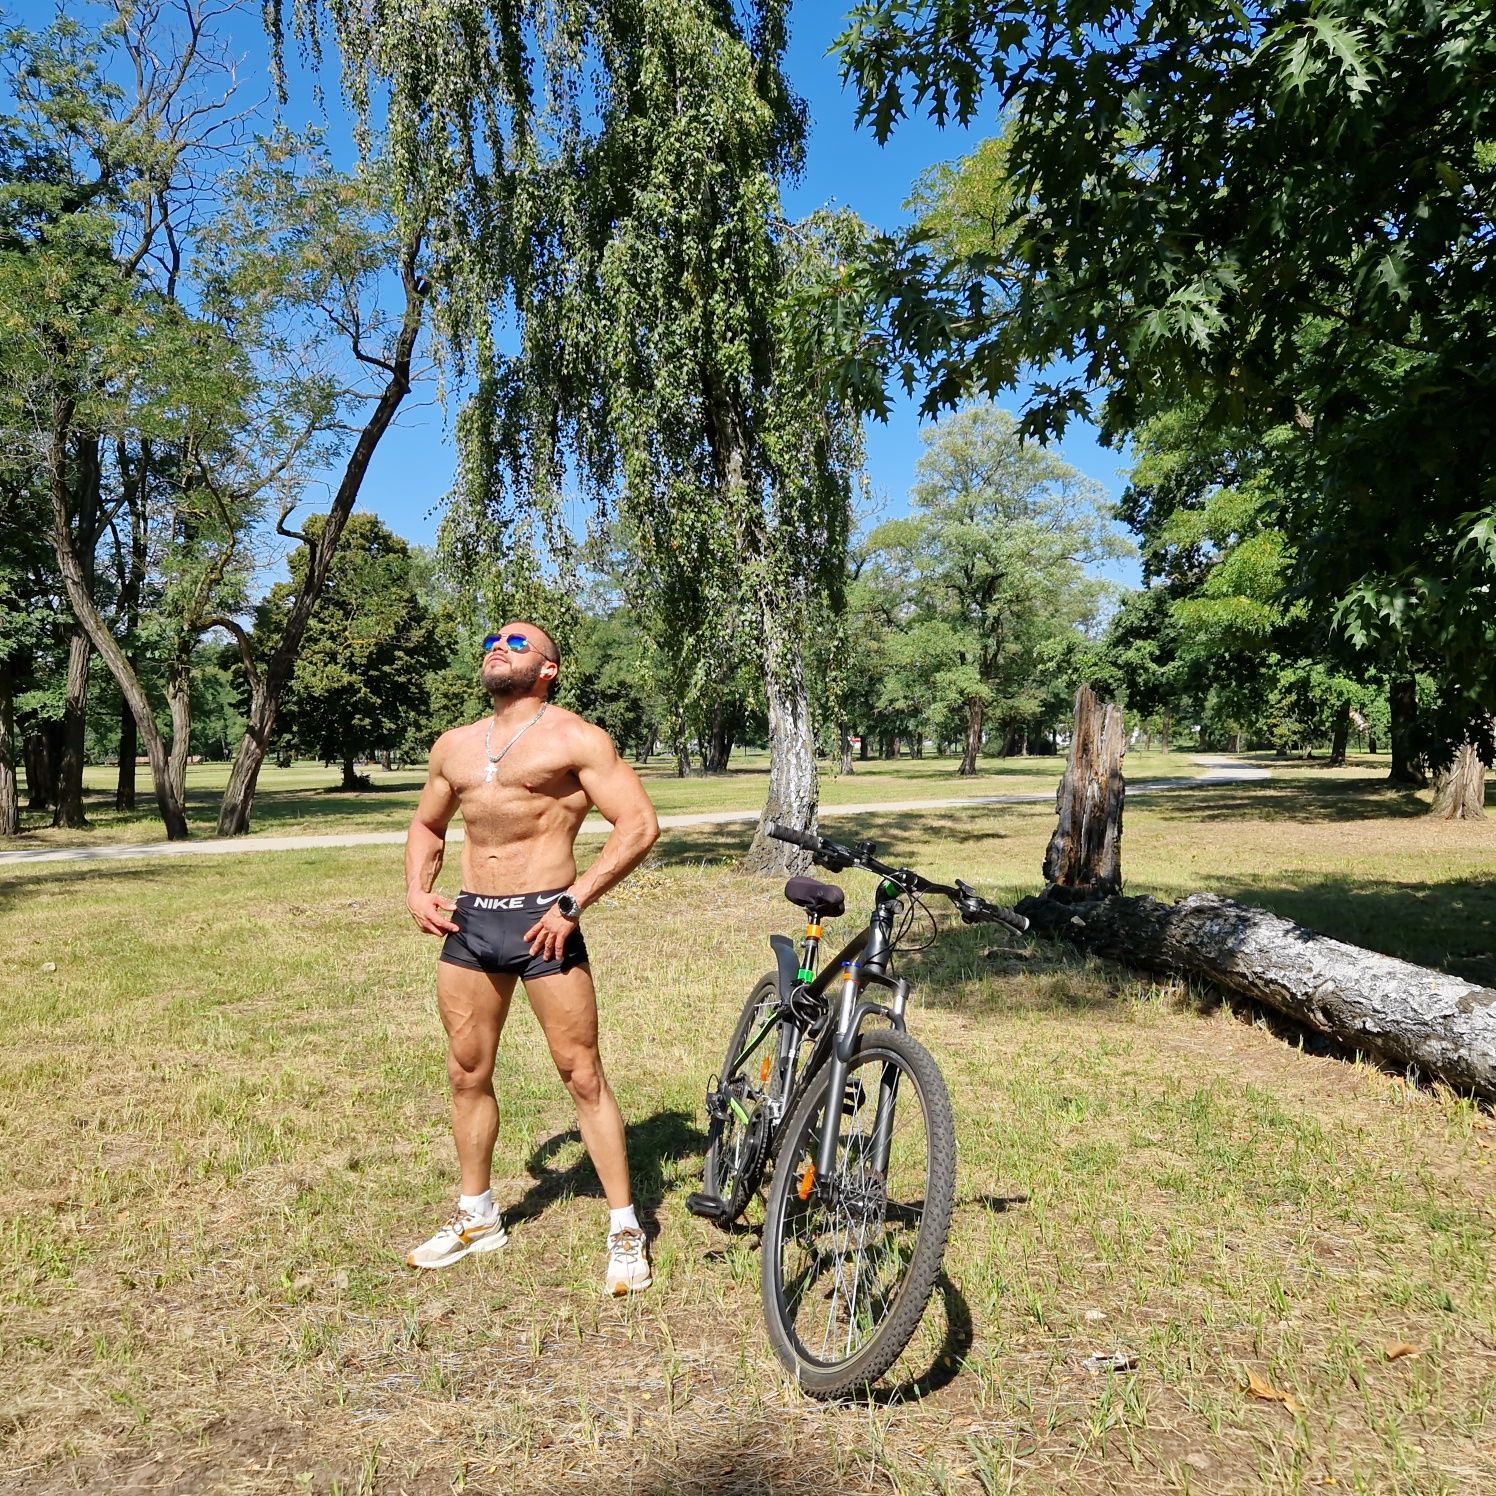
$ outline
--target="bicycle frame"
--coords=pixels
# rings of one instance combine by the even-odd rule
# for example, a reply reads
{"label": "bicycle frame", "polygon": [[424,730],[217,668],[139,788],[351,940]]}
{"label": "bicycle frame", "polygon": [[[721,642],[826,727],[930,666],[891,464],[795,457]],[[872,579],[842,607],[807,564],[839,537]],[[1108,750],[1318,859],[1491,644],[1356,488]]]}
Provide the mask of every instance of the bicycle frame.
{"label": "bicycle frame", "polygon": [[[892,950],[892,929],[902,891],[890,884],[882,884],[869,922],[808,984],[800,980],[813,968],[819,941],[819,925],[809,926],[795,981],[811,998],[828,1001],[833,982],[841,987],[835,1021],[821,1029],[795,1090],[785,1101],[775,1123],[792,1114],[806,1086],[825,1064],[830,1066],[828,1098],[839,1098],[845,1088],[853,1047],[862,1024],[869,1015],[883,1015],[896,1030],[903,1031],[910,984],[906,978],[890,976],[887,969]],[[897,1077],[882,1086],[873,1143],[874,1168],[886,1171],[891,1143],[892,1114]],[[816,1157],[816,1180],[831,1178],[839,1135],[840,1106],[829,1103]],[[782,1024],[780,1046],[775,1062],[783,1080],[805,1030],[797,1018],[795,1027]],[[778,1021],[778,1013],[766,1021],[731,1064],[730,1073],[739,1071]],[[889,1005],[870,1000],[862,995],[869,984],[887,988],[893,993]],[[733,1097],[728,1102],[745,1126],[750,1118]],[[785,964],[781,958],[781,1003],[788,1003],[791,992],[784,990]],[[788,937],[775,937],[788,946]]]}

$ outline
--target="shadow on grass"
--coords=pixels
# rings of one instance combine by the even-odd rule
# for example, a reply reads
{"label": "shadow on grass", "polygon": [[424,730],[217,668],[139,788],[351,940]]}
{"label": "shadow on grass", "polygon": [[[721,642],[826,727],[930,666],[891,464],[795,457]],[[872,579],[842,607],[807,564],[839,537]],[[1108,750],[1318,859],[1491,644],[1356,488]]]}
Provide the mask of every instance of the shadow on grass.
{"label": "shadow on grass", "polygon": [[[667,1166],[681,1159],[701,1156],[708,1140],[692,1115],[679,1109],[665,1109],[645,1119],[627,1123],[627,1146],[631,1180],[640,1218],[651,1236],[666,1187]],[[524,1167],[535,1181],[518,1201],[503,1208],[506,1221],[513,1222],[534,1219],[555,1201],[580,1195],[602,1197],[603,1193],[590,1159],[585,1156],[566,1169],[551,1169],[548,1161],[582,1139],[578,1130],[574,1128],[550,1137],[533,1150]]]}
{"label": "shadow on grass", "polygon": [[908,1368],[919,1373],[889,1385],[879,1385],[870,1390],[865,1400],[875,1405],[885,1406],[921,1400],[950,1384],[961,1372],[974,1340],[973,1320],[966,1299],[949,1275],[942,1269],[926,1313],[940,1312],[944,1320],[944,1332],[938,1347],[926,1366]]}
{"label": "shadow on grass", "polygon": [[102,857],[98,864],[85,861],[68,865],[65,878],[59,877],[54,864],[45,864],[47,871],[11,874],[0,872],[0,911],[22,903],[29,893],[40,890],[55,894],[64,893],[69,899],[79,899],[95,888],[107,886],[111,889],[126,883],[139,890],[164,883],[169,875],[181,872],[168,861],[157,867],[121,867],[116,859],[105,861]]}
{"label": "shadow on grass", "polygon": [[1311,779],[1300,768],[1292,778],[1281,777],[1238,785],[1208,785],[1145,797],[1149,813],[1166,819],[1198,821],[1292,821],[1316,823],[1363,820],[1404,820],[1426,815],[1429,805],[1414,791],[1389,785],[1385,781],[1355,778]]}

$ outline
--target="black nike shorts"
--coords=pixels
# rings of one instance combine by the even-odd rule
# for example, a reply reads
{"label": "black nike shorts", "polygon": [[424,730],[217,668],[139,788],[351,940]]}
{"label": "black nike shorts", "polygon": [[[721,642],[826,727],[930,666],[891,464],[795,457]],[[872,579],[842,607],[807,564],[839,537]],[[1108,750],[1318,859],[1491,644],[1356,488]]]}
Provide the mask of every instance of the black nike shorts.
{"label": "black nike shorts", "polygon": [[579,925],[571,931],[557,959],[532,955],[524,936],[565,888],[521,895],[478,895],[463,891],[456,897],[457,910],[450,916],[460,931],[446,936],[439,956],[442,961],[491,974],[508,974],[528,979],[564,972],[588,961],[587,948]]}

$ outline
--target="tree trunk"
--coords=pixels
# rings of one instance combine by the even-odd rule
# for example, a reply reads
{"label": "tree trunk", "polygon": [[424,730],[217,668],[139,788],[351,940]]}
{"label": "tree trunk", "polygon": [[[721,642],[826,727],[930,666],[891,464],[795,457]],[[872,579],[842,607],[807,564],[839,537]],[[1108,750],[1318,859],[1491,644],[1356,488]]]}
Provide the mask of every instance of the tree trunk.
{"label": "tree trunk", "polygon": [[1452,820],[1484,818],[1485,778],[1486,769],[1473,742],[1465,742],[1459,749],[1452,763],[1435,774],[1433,804],[1430,813],[1435,817]]}
{"label": "tree trunk", "polygon": [[770,772],[768,794],[743,865],[746,870],[763,873],[796,874],[810,865],[810,853],[766,836],[765,827],[771,820],[799,830],[816,830],[818,809],[818,779],[810,710],[801,655],[795,641],[787,637],[787,624],[778,612],[775,597],[765,596],[761,601],[770,743]]}
{"label": "tree trunk", "polygon": [[964,740],[963,757],[958,769],[958,775],[965,777],[977,774],[977,759],[981,744],[985,703],[977,698],[967,702],[967,719]]}
{"label": "tree trunk", "polygon": [[[75,663],[80,664],[81,688],[78,694],[79,735],[78,739],[79,781],[78,822],[64,821],[63,796],[69,792],[65,773],[54,825],[82,824],[81,799],[82,714],[86,696],[89,645],[102,656],[134,716],[152,768],[158,806],[169,840],[187,839],[186,813],[170,785],[166,752],[142,685],[96,607],[91,596],[92,555],[97,536],[81,523],[76,544],[69,511],[66,452],[73,412],[72,400],[65,397],[55,402],[49,456],[49,483],[52,513],[53,547],[71,609],[81,632],[74,637],[69,660],[69,709],[73,707]],[[79,448],[93,447],[93,467],[97,468],[97,441],[85,438]],[[86,471],[79,476],[80,488],[97,478]]]}
{"label": "tree trunk", "polygon": [[870,754],[869,735],[865,731],[860,740],[858,755],[859,761],[868,761]]}
{"label": "tree trunk", "polygon": [[838,772],[842,775],[849,775],[854,773],[854,763],[852,751],[851,737],[847,725],[843,724],[838,728],[839,744],[839,759]]}
{"label": "tree trunk", "polygon": [[[115,808],[119,811],[134,811],[136,807],[136,759],[138,752],[138,735],[134,716],[128,704],[121,702],[117,778],[115,800]],[[133,657],[130,662],[133,670],[137,664]]]}
{"label": "tree trunk", "polygon": [[27,808],[31,810],[43,810],[52,805],[56,776],[54,770],[56,754],[54,750],[59,741],[56,729],[58,725],[49,723],[43,731],[27,735],[23,749],[28,794]]}
{"label": "tree trunk", "polygon": [[20,826],[15,723],[13,701],[13,671],[8,663],[0,662],[0,837],[13,837],[19,834]]}
{"label": "tree trunk", "polygon": [[351,791],[359,788],[353,755],[344,753],[342,760],[342,774],[341,789]]}
{"label": "tree trunk", "polygon": [[1332,767],[1345,766],[1351,711],[1350,705],[1347,701],[1338,707],[1333,721],[1331,750],[1328,764]]}
{"label": "tree trunk", "polygon": [[1125,788],[1121,765],[1126,746],[1121,708],[1100,702],[1088,686],[1077,691],[1069,759],[1057,796],[1058,824],[1046,851],[1043,867],[1047,896],[1064,901],[1101,897],[1121,890],[1120,849]]}
{"label": "tree trunk", "polygon": [[[148,562],[147,470],[150,462],[150,442],[142,440],[134,473],[130,474],[124,441],[117,444],[117,462],[131,519],[131,532],[128,559],[121,558],[122,585],[120,591],[119,609],[124,639],[131,641],[139,625],[140,604]],[[115,802],[116,810],[132,812],[136,809],[138,734],[134,716],[127,703],[122,703]],[[132,646],[126,654],[130,668],[138,674],[139,660]]]}
{"label": "tree trunk", "polygon": [[166,687],[172,732],[168,761],[168,772],[172,793],[179,804],[185,806],[185,773],[190,750],[191,720],[191,640],[185,640],[174,655],[169,667]]}
{"label": "tree trunk", "polygon": [[92,651],[89,638],[81,627],[76,627],[70,638],[66,679],[64,711],[61,726],[61,747],[53,790],[53,827],[81,829],[88,825],[82,805],[82,777],[85,757],[87,697],[89,681],[89,667]]}
{"label": "tree trunk", "polygon": [[1193,894],[1172,906],[1147,898],[1111,897],[1098,902],[1061,906],[1044,899],[1026,898],[1018,907],[1042,933],[1062,937],[1088,951],[1169,975],[1199,975],[1265,1004],[1348,1047],[1369,1051],[1403,1066],[1414,1065],[1460,1090],[1496,1099],[1496,992],[1436,971],[1330,939],[1273,914],[1209,894]]}
{"label": "tree trunk", "polygon": [[710,774],[726,772],[736,732],[738,714],[735,703],[718,701],[712,709],[707,735],[702,754],[704,772]]}
{"label": "tree trunk", "polygon": [[422,237],[419,233],[403,247],[400,271],[405,295],[403,319],[389,363],[390,372],[371,417],[360,432],[311,555],[302,584],[287,617],[284,630],[261,676],[250,659],[246,635],[229,619],[209,619],[236,634],[251,682],[251,712],[219,810],[217,835],[234,836],[248,832],[256,782],[268,749],[282,695],[291,677],[311,613],[322,592],[329,567],[375,451],[409,391],[411,362],[423,315],[427,288],[416,272]]}
{"label": "tree trunk", "polygon": [[1418,740],[1418,715],[1416,683],[1412,676],[1393,679],[1389,687],[1391,766],[1387,782],[1397,785],[1424,788],[1428,781]]}
{"label": "tree trunk", "polygon": [[1166,710],[1162,713],[1161,734],[1162,739],[1161,750],[1166,754],[1171,751],[1172,735],[1172,719],[1170,711]]}

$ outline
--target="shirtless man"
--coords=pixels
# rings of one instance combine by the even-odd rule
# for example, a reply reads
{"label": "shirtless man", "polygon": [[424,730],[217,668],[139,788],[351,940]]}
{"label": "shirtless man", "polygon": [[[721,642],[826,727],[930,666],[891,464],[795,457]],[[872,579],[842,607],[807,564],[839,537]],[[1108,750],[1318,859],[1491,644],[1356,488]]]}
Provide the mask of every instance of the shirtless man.
{"label": "shirtless man", "polygon": [[[636,773],[620,759],[606,732],[547,702],[559,672],[559,652],[545,631],[530,623],[510,623],[485,640],[481,679],[493,702],[492,716],[442,734],[431,752],[427,779],[406,843],[407,906],[421,931],[444,937],[437,977],[438,1009],[447,1034],[453,1127],[461,1175],[458,1207],[436,1234],[406,1255],[413,1268],[438,1268],[504,1246],[507,1238],[489,1183],[499,1116],[492,1080],[497,1048],[516,984],[521,979],[563,1082],[575,1102],[580,1130],[610,1206],[606,1288],[617,1297],[650,1286],[647,1245],[632,1203],[622,1117],[599,1060],[596,999],[580,922],[583,910],[638,865],[658,837],[658,817]],[[443,861],[446,828],[458,808],[463,814],[462,891],[455,903],[432,891]],[[586,873],[577,876],[573,841],[591,805],[613,824],[612,832]]]}

